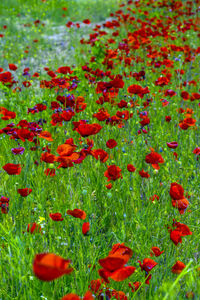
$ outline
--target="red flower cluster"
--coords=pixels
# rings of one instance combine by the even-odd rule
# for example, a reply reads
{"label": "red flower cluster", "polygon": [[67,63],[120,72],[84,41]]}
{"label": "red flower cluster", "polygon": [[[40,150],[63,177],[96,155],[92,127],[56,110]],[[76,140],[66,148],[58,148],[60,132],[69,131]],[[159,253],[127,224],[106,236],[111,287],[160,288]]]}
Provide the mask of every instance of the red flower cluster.
{"label": "red flower cluster", "polygon": [[175,207],[179,209],[180,214],[184,214],[189,204],[189,202],[184,196],[184,190],[182,186],[175,182],[173,183],[171,183],[170,192],[169,192],[172,199],[172,203],[173,207]]}

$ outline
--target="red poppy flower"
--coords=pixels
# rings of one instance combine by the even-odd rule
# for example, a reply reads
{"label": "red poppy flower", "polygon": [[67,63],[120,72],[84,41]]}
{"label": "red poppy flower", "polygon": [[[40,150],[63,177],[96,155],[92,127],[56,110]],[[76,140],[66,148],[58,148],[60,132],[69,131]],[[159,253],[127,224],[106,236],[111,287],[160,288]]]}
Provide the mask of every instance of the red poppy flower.
{"label": "red poppy flower", "polygon": [[192,233],[187,225],[179,222],[174,221],[173,226],[174,227],[181,232],[182,236],[192,235]]}
{"label": "red poppy flower", "polygon": [[54,163],[52,162],[56,161],[56,156],[50,153],[46,152],[45,152],[41,154],[41,156],[40,160],[45,162],[48,163]]}
{"label": "red poppy flower", "polygon": [[[73,130],[76,130],[82,137],[86,137],[88,136],[97,134],[102,128],[102,126],[98,124],[94,123],[95,124],[86,124],[78,122],[73,122],[73,123],[75,126]],[[75,124],[78,123],[80,124]]]}
{"label": "red poppy flower", "polygon": [[53,141],[53,139],[51,135],[52,134],[47,131],[43,131],[41,132],[40,132],[39,136],[38,134],[39,137],[44,139],[48,141]]}
{"label": "red poppy flower", "polygon": [[41,232],[42,229],[40,225],[36,223],[31,223],[33,224],[28,224],[27,228],[27,232],[30,232],[31,234]]}
{"label": "red poppy flower", "polygon": [[14,64],[9,64],[9,69],[13,71],[17,70],[18,69],[16,65]]}
{"label": "red poppy flower", "polygon": [[177,247],[178,243],[182,243],[182,235],[181,231],[177,230],[171,230],[170,234],[170,238],[175,245],[176,245]]}
{"label": "red poppy flower", "polygon": [[124,257],[116,256],[109,255],[109,256],[103,259],[101,259],[99,260],[99,264],[105,269],[108,271],[112,272],[124,266],[125,262],[123,258]]}
{"label": "red poppy flower", "polygon": [[0,82],[4,83],[3,84],[7,83],[11,83],[12,85],[12,80],[13,80],[11,72],[8,71],[8,72],[1,73],[0,76]]}
{"label": "red poppy flower", "polygon": [[19,164],[15,164],[9,163],[5,165],[4,164],[3,169],[10,175],[19,175],[21,172],[21,165]]}
{"label": "red poppy flower", "polygon": [[101,279],[91,280],[89,287],[95,294],[99,291],[101,286],[103,282],[103,281],[102,277]]}
{"label": "red poppy flower", "polygon": [[160,170],[160,165],[159,167],[158,163],[164,163],[164,160],[160,154],[154,151],[153,150],[150,154],[146,155],[145,161],[150,164],[152,164],[152,166],[153,168],[158,170],[159,168]]}
{"label": "red poppy flower", "polygon": [[70,73],[68,74],[71,74],[74,72],[70,70],[72,69],[71,68],[67,66],[62,66],[64,67],[59,67],[56,72],[59,73],[66,74]]}
{"label": "red poppy flower", "polygon": [[142,169],[143,170],[139,171],[139,175],[144,178],[149,178],[150,176],[148,172],[146,172]]}
{"label": "red poppy flower", "polygon": [[121,300],[128,300],[128,299],[124,292],[120,291],[113,290],[112,292],[112,296],[116,298],[114,299]]}
{"label": "red poppy flower", "polygon": [[165,118],[166,122],[170,122],[171,120],[171,116],[165,116]]}
{"label": "red poppy flower", "polygon": [[17,192],[23,197],[27,197],[32,191],[32,189],[30,188],[26,188],[22,189],[18,189]]}
{"label": "red poppy flower", "polygon": [[127,166],[127,170],[130,172],[135,172],[136,168],[131,164],[128,164]]}
{"label": "red poppy flower", "polygon": [[109,277],[115,281],[122,281],[129,277],[135,272],[136,268],[132,266],[126,266],[121,268],[116,270],[117,271],[112,272]]}
{"label": "red poppy flower", "polygon": [[112,166],[107,166],[107,170],[105,171],[104,176],[108,178],[107,182],[108,181],[112,180],[114,181],[118,179],[118,178],[122,178],[121,171],[121,170],[118,166],[114,165],[110,165]]}
{"label": "red poppy flower", "polygon": [[98,161],[98,159],[103,163],[104,163],[108,160],[109,156],[107,152],[102,149],[95,149],[91,151],[91,155],[97,159]]}
{"label": "red poppy flower", "polygon": [[63,221],[64,219],[63,217],[62,219],[62,214],[57,212],[58,213],[50,213],[49,216],[53,221]]}
{"label": "red poppy flower", "polygon": [[178,209],[180,214],[184,214],[189,204],[189,201],[185,198],[181,198],[183,199],[175,200],[172,199],[172,206]]}
{"label": "red poppy flower", "polygon": [[172,142],[168,142],[167,145],[169,148],[176,149],[178,147],[178,143],[174,141]]}
{"label": "red poppy flower", "polygon": [[186,91],[182,91],[181,93],[181,97],[185,100],[189,100],[190,96],[188,92]]}
{"label": "red poppy flower", "polygon": [[97,118],[99,121],[104,121],[110,117],[110,114],[107,112],[108,111],[103,108],[101,108],[97,113],[93,114],[93,117]]}
{"label": "red poppy flower", "polygon": [[70,274],[73,270],[73,268],[70,268],[69,265],[71,261],[70,260],[66,260],[59,256],[52,253],[42,253],[36,255],[33,262],[33,271],[36,277],[37,277],[41,280],[46,281],[51,281],[56,279],[66,274]]}
{"label": "red poppy flower", "polygon": [[129,92],[127,93],[136,94],[141,98],[143,98],[144,94],[150,93],[149,92],[149,91],[148,87],[143,88],[139,85],[134,84],[130,86],[129,86],[127,90]]}
{"label": "red poppy flower", "polygon": [[107,189],[111,189],[113,185],[111,184],[113,183],[110,183],[107,185],[106,186]]}
{"label": "red poppy flower", "polygon": [[184,198],[184,191],[183,187],[179,184],[175,182],[173,183],[171,183],[170,191],[170,195],[173,200],[178,200]]}
{"label": "red poppy flower", "polygon": [[128,262],[133,253],[131,249],[127,247],[123,244],[117,244],[113,245],[112,249],[107,257],[99,260],[99,264],[104,268],[99,270],[99,275],[107,282],[109,282],[108,277],[109,277],[116,281],[120,281],[124,280],[128,277],[135,271],[135,267],[131,267],[129,266],[125,267],[124,265]]}
{"label": "red poppy flower", "polygon": [[109,256],[118,256],[120,255],[124,260],[126,264],[131,257],[132,257],[133,253],[133,251],[128,247],[124,245],[124,243],[121,244],[119,243],[112,245],[112,249],[109,253]]}
{"label": "red poppy flower", "polygon": [[155,254],[156,257],[161,255],[164,251],[160,251],[160,248],[158,247],[152,247],[151,249],[152,253],[151,251],[150,256],[154,256]]}
{"label": "red poppy flower", "polygon": [[146,257],[143,261],[143,265],[141,262],[142,261],[138,261],[140,265],[142,272],[143,270],[148,273],[150,271],[155,267],[158,263],[157,264],[154,260],[147,258]]}
{"label": "red poppy flower", "polygon": [[86,214],[83,210],[79,209],[75,209],[73,210],[67,210],[67,214],[72,216],[76,218],[79,218],[83,220],[86,218]]}
{"label": "red poppy flower", "polygon": [[61,156],[70,156],[75,150],[77,146],[75,145],[71,145],[66,143],[58,146],[56,152],[57,150],[57,153]]}
{"label": "red poppy flower", "polygon": [[112,149],[116,147],[117,146],[117,142],[113,139],[109,139],[106,143],[106,146],[110,149]]}
{"label": "red poppy flower", "polygon": [[7,214],[8,213],[9,205],[9,198],[5,197],[6,196],[1,196],[0,201],[1,212],[4,214]]}
{"label": "red poppy flower", "polygon": [[174,266],[173,266],[171,270],[173,272],[171,273],[180,274],[182,271],[186,266],[183,262],[179,261],[177,261]]}
{"label": "red poppy flower", "polygon": [[196,154],[197,156],[200,155],[200,147],[198,147],[193,150],[193,154]]}
{"label": "red poppy flower", "polygon": [[89,222],[85,222],[84,224],[83,222],[82,229],[82,233],[85,235],[89,232],[90,228],[90,223]]}
{"label": "red poppy flower", "polygon": [[83,20],[83,23],[88,25],[92,22],[88,19],[84,19],[86,20]]}
{"label": "red poppy flower", "polygon": [[195,126],[196,120],[192,118],[185,118],[185,119],[179,122],[179,126],[182,130],[186,130],[190,127]]}

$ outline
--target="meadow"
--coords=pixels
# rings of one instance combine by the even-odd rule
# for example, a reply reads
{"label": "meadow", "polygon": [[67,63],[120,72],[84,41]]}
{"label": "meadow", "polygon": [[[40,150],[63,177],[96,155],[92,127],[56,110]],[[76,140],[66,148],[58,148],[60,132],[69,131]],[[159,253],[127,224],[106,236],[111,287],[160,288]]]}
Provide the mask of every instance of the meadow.
{"label": "meadow", "polygon": [[70,300],[115,299],[119,300],[144,299],[200,299],[200,214],[199,203],[200,181],[200,140],[199,126],[200,108],[200,32],[199,1],[109,0],[5,0],[0,2],[0,206],[0,299],[49,300]]}

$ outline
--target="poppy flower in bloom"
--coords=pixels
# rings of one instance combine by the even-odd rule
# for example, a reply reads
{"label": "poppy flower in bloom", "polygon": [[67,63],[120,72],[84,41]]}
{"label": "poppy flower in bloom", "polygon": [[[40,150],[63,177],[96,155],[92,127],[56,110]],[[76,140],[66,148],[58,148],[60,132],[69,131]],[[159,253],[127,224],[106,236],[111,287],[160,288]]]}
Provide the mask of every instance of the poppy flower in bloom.
{"label": "poppy flower in bloom", "polygon": [[182,130],[186,130],[190,127],[195,126],[196,120],[192,118],[185,118],[185,119],[179,122],[179,126]]}
{"label": "poppy flower in bloom", "polygon": [[73,130],[76,130],[82,137],[86,137],[88,136],[97,134],[102,128],[102,126],[98,124],[94,123],[95,124],[86,124],[86,123],[82,121],[80,122],[73,122],[74,126],[75,126]]}
{"label": "poppy flower in bloom", "polygon": [[75,209],[73,210],[67,210],[67,214],[72,216],[76,218],[79,218],[83,220],[86,218],[86,214],[83,210],[79,209]]}
{"label": "poppy flower in bloom", "polygon": [[113,290],[112,293],[112,297],[113,297],[118,300],[128,300],[128,299],[124,292],[123,291],[119,291]]}
{"label": "poppy flower in bloom", "polygon": [[173,222],[173,227],[174,227],[181,232],[182,236],[192,235],[192,233],[187,225],[179,222],[176,222],[174,219]]}
{"label": "poppy flower in bloom", "polygon": [[122,178],[121,170],[118,166],[114,165],[110,165],[112,166],[107,166],[107,170],[105,171],[104,176],[108,178],[107,182],[108,181],[112,180],[114,181],[118,179],[118,178]]}
{"label": "poppy flower in bloom", "polygon": [[198,156],[200,155],[200,147],[195,148],[193,151],[193,155],[194,153],[197,157],[197,161],[199,158]]}
{"label": "poppy flower in bloom", "polygon": [[168,142],[167,145],[169,148],[176,149],[178,147],[178,143],[174,141],[172,142]]}
{"label": "poppy flower in bloom", "polygon": [[106,187],[107,189],[111,189],[113,185],[111,184],[113,183],[110,183],[106,185]]}
{"label": "poppy flower in bloom", "polygon": [[180,214],[184,214],[189,204],[189,201],[185,198],[178,200],[173,200],[172,198],[172,206],[178,209]]}
{"label": "poppy flower in bloom", "polygon": [[170,122],[171,120],[171,116],[165,116],[165,120],[166,122]]}
{"label": "poppy flower in bloom", "polygon": [[21,147],[17,148],[12,148],[11,150],[14,155],[19,155],[17,154],[22,155],[24,152],[25,148]]}
{"label": "poppy flower in bloom", "polygon": [[39,136],[38,134],[39,137],[44,139],[48,141],[53,141],[53,139],[51,135],[48,131],[43,131],[41,132],[40,132]]}
{"label": "poppy flower in bloom", "polygon": [[133,255],[133,251],[128,247],[127,247],[123,244],[116,244],[114,245],[113,245],[112,249],[107,257],[99,260],[99,264],[104,268],[99,270],[99,275],[107,282],[109,282],[108,277],[116,281],[123,281],[133,273],[135,272],[136,268],[131,266],[124,266],[132,256]]}
{"label": "poppy flower in bloom", "polygon": [[90,228],[90,223],[88,222],[84,222],[82,226],[82,231],[83,235],[85,235],[89,232]]}
{"label": "poppy flower in bloom", "polygon": [[150,154],[146,155],[145,161],[150,164],[151,164],[154,169],[159,170],[160,168],[161,167],[157,164],[160,163],[164,163],[164,160],[160,154],[154,151],[153,150]]}
{"label": "poppy flower in bloom", "polygon": [[183,262],[179,261],[178,260],[175,264],[174,266],[173,264],[172,270],[171,268],[172,273],[176,274],[180,274],[186,266]]}
{"label": "poppy flower in bloom", "polygon": [[142,169],[143,170],[139,171],[139,175],[144,178],[149,178],[150,176],[148,172],[146,172]]}
{"label": "poppy flower in bloom", "polygon": [[67,66],[62,66],[64,67],[59,67],[56,72],[58,73],[65,74],[69,74],[67,73],[71,74],[74,72],[70,70],[72,69],[71,68]]}
{"label": "poppy flower in bloom", "polygon": [[135,172],[136,168],[131,164],[128,164],[127,166],[127,170],[130,172]]}
{"label": "poppy flower in bloom", "polygon": [[97,159],[98,161],[98,159],[103,163],[104,163],[108,160],[109,156],[107,152],[102,149],[95,149],[91,151],[91,155]]}
{"label": "poppy flower in bloom", "polygon": [[5,165],[4,164],[3,169],[10,175],[19,175],[21,172],[21,165],[19,164],[15,164],[9,163]]}
{"label": "poppy flower in bloom", "polygon": [[46,152],[45,152],[41,154],[41,156],[40,160],[45,162],[46,163],[54,163],[52,162],[56,161],[56,156],[50,153]]}
{"label": "poppy flower in bloom", "polygon": [[22,189],[18,189],[17,192],[23,197],[27,197],[32,191],[32,189],[30,188],[26,188]]}
{"label": "poppy flower in bloom", "polygon": [[113,139],[109,139],[106,143],[106,146],[110,149],[112,149],[116,147],[117,146],[117,142]]}
{"label": "poppy flower in bloom", "polygon": [[101,279],[91,280],[89,287],[89,289],[90,289],[96,294],[97,292],[101,292],[103,290],[100,290],[101,287],[104,281],[102,278]]}
{"label": "poppy flower in bloom", "polygon": [[88,19],[84,19],[86,20],[83,20],[83,23],[88,25],[92,22]]}
{"label": "poppy flower in bloom", "polygon": [[64,219],[63,217],[62,219],[62,214],[57,212],[58,213],[50,213],[49,216],[53,221],[63,221]]}
{"label": "poppy flower in bloom", "polygon": [[128,93],[132,94],[136,94],[141,98],[143,98],[144,94],[150,93],[149,92],[149,91],[148,87],[142,88],[142,86],[134,84],[130,86],[129,85],[128,90],[127,88]]}
{"label": "poppy flower in bloom", "polygon": [[16,65],[14,64],[9,64],[9,69],[13,71],[16,71],[18,69]]}
{"label": "poppy flower in bloom", "polygon": [[171,183],[170,192],[169,192],[172,199],[176,200],[180,200],[181,199],[184,197],[184,191],[183,187],[179,184],[175,182],[173,183]]}
{"label": "poppy flower in bloom", "polygon": [[148,275],[148,272],[152,270],[158,263],[157,264],[154,260],[147,258],[146,257],[143,261],[143,265],[141,262],[142,261],[138,261],[140,265],[141,269],[142,272],[144,270]]}
{"label": "poppy flower in bloom", "polygon": [[103,108],[101,108],[97,113],[93,114],[93,117],[97,118],[99,121],[104,121],[110,117],[110,114],[107,112],[108,111]]}
{"label": "poppy flower in bloom", "polygon": [[27,232],[32,233],[30,234],[41,232],[42,229],[40,225],[36,223],[31,223],[33,224],[28,224],[27,228]]}
{"label": "poppy flower in bloom", "polygon": [[176,222],[174,219],[173,221],[173,225],[172,225],[174,229],[170,228],[170,227],[168,228],[170,233],[170,238],[177,247],[178,243],[182,243],[182,238],[183,236],[192,235],[192,233],[187,225],[183,224],[184,223]]}
{"label": "poppy flower in bloom", "polygon": [[189,204],[189,202],[184,196],[184,190],[182,186],[177,183],[171,183],[170,191],[170,195],[172,199],[172,203],[173,207],[179,208],[178,209],[180,214],[184,214]]}
{"label": "poppy flower in bloom", "polygon": [[175,245],[176,245],[177,247],[178,243],[182,243],[182,239],[181,236],[182,238],[182,233],[178,230],[171,230],[170,234],[170,238]]}
{"label": "poppy flower in bloom", "polygon": [[68,266],[71,262],[69,259],[67,260],[59,256],[52,253],[40,253],[35,256],[33,263],[33,271],[36,277],[44,281],[51,281],[56,279],[66,274],[70,274],[73,270],[74,269]]}
{"label": "poppy flower in bloom", "polygon": [[155,254],[156,257],[159,256],[163,253],[164,253],[164,251],[160,251],[160,248],[158,247],[152,247],[151,249],[152,253],[151,251],[150,256],[154,256]]}
{"label": "poppy flower in bloom", "polygon": [[0,202],[1,211],[3,214],[7,214],[8,212],[9,202],[9,198],[2,196],[1,195]]}

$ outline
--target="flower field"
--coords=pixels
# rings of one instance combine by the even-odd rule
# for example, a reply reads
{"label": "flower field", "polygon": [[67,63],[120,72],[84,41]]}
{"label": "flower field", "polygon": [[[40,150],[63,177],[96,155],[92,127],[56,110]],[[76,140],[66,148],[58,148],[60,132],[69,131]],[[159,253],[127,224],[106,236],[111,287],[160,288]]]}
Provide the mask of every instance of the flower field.
{"label": "flower field", "polygon": [[0,194],[0,242],[1,264],[0,299],[49,300],[82,300],[181,299],[200,299],[200,213],[199,204],[200,182],[200,134],[199,130],[200,108],[200,30],[200,1],[132,0],[123,1],[83,0],[4,0],[0,5]]}

